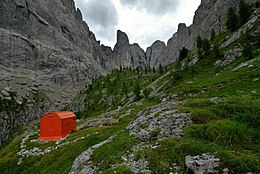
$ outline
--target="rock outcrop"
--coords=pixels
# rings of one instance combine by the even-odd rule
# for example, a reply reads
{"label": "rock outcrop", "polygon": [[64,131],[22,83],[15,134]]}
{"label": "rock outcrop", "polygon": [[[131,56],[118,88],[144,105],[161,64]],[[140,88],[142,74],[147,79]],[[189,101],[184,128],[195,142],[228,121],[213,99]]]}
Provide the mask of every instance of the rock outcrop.
{"label": "rock outcrop", "polygon": [[[183,23],[179,24],[177,32],[168,41],[166,46],[163,42],[157,41],[147,48],[146,52],[137,44],[130,44],[127,35],[123,32],[119,30],[117,33],[117,42],[113,50],[109,47],[99,45],[100,43],[95,39],[95,35],[90,31],[88,26],[82,19],[82,15],[79,9],[76,9],[73,0],[63,0],[59,2],[46,1],[16,0],[11,1],[3,0],[0,4],[1,15],[0,22],[0,52],[1,68],[0,73],[7,85],[1,85],[0,87],[11,86],[15,86],[14,82],[26,85],[30,81],[34,81],[38,83],[47,82],[61,86],[70,86],[73,88],[86,85],[94,77],[106,74],[106,70],[112,70],[121,66],[134,68],[147,66],[156,67],[160,64],[165,65],[176,61],[179,55],[179,51],[184,47],[191,49],[196,46],[196,37],[199,35],[204,38],[209,38],[212,28],[217,32],[224,27],[226,20],[226,16],[229,6],[237,7],[240,1],[234,0],[225,1],[223,0],[202,0],[201,4],[195,14],[192,25],[188,27]],[[12,77],[18,77],[24,78],[23,83]],[[258,0],[247,0],[246,3],[254,3]]]}
{"label": "rock outcrop", "polygon": [[[140,66],[147,66],[159,68],[159,64],[166,65],[171,63],[176,62],[179,56],[180,50],[184,47],[190,50],[194,49],[196,46],[196,42],[197,36],[201,36],[203,38],[209,38],[213,29],[216,33],[217,32],[224,28],[226,22],[228,9],[231,7],[237,8],[240,2],[236,0],[223,1],[225,0],[202,0],[200,5],[195,14],[192,25],[188,27],[183,23],[179,23],[177,31],[168,41],[166,46],[164,42],[159,41],[155,41],[151,46],[147,48],[145,55],[140,51],[142,57],[140,60],[140,54],[130,58],[130,53],[127,51],[130,46],[128,39],[125,33],[119,32],[118,35],[118,41],[116,45],[114,50],[116,55],[119,56],[114,56],[113,60],[121,61],[124,62],[123,65],[131,66],[132,65],[137,66],[130,60],[138,60],[144,63],[139,63]],[[256,0],[246,0],[247,3],[252,4],[258,1]],[[120,36],[124,34],[124,37]],[[117,46],[121,44],[123,46]],[[119,52],[122,54],[117,54]],[[143,59],[143,54],[145,56]]]}
{"label": "rock outcrop", "polygon": [[167,64],[175,62],[178,59],[180,50],[184,47],[187,48],[191,49],[193,47],[191,44],[191,27],[187,27],[186,24],[182,23],[178,25],[178,29],[176,33],[168,40],[166,49],[165,56],[167,61],[163,64]]}
{"label": "rock outcrop", "polygon": [[173,102],[164,102],[152,107],[148,107],[148,108],[138,113],[136,119],[131,122],[128,126],[127,129],[129,130],[130,134],[131,135],[139,139],[144,142],[153,139],[159,139],[172,136],[179,137],[183,136],[183,128],[187,126],[192,124],[192,121],[190,121],[188,113],[179,113],[179,111],[171,108],[176,108],[177,104]]}
{"label": "rock outcrop", "polygon": [[117,42],[113,50],[112,57],[112,64],[116,65],[118,67],[122,66],[123,67],[133,67],[131,68],[143,67],[147,66],[147,63],[145,53],[141,47],[137,44],[130,44],[129,41],[128,36],[123,32],[119,30],[117,32]]}
{"label": "rock outcrop", "polygon": [[219,165],[220,159],[208,154],[201,154],[203,155],[191,156],[190,155],[185,157],[185,164],[188,170],[187,173],[202,174],[206,174],[210,173],[215,174],[213,173],[218,173],[215,168],[217,168]]}
{"label": "rock outcrop", "polygon": [[42,114],[48,110],[51,104],[49,100],[46,97],[45,93],[41,91],[37,90],[37,88],[31,89],[30,94],[26,96],[21,98],[19,95],[10,88],[6,88],[0,91],[0,97],[0,146],[3,144],[6,139],[10,139],[13,137],[9,135],[16,133],[16,132],[23,124],[26,128],[24,129],[30,129],[30,126],[27,125],[27,123],[37,118],[38,118],[38,116]]}
{"label": "rock outcrop", "polygon": [[165,58],[164,54],[165,56],[165,50],[166,46],[164,42],[160,41],[155,41],[151,46],[147,48],[146,52],[146,56],[147,62],[149,67],[158,67],[160,63],[162,63],[166,62]]}
{"label": "rock outcrop", "polygon": [[83,152],[75,159],[71,169],[69,173],[70,174],[82,174],[86,173],[91,174],[95,173],[98,168],[98,167],[93,164],[91,160],[91,155],[93,154],[94,150],[112,141],[114,137],[115,136],[112,136],[108,138],[108,139],[101,142],[90,147],[90,148]]}

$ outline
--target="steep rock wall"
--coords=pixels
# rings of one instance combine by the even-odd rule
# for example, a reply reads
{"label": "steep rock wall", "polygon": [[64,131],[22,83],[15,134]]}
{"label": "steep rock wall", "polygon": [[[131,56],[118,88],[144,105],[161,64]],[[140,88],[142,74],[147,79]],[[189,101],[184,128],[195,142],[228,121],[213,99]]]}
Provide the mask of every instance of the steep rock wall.
{"label": "steep rock wall", "polygon": [[[200,5],[196,11],[194,16],[192,25],[188,27],[184,24],[179,24],[177,32],[173,34],[173,36],[168,40],[164,55],[167,58],[165,62],[160,62],[164,65],[175,62],[178,58],[180,50],[185,47],[191,50],[196,47],[196,40],[199,35],[203,38],[209,38],[211,34],[211,30],[218,32],[225,27],[227,16],[228,9],[231,7],[238,8],[240,0],[202,0]],[[251,4],[258,2],[260,0],[245,0],[246,3]]]}
{"label": "steep rock wall", "polygon": [[[93,77],[98,77],[107,73],[106,68],[111,67],[102,49],[87,25],[82,19],[81,11],[75,8],[74,0],[59,0],[61,1],[46,0],[42,1],[38,0],[0,0],[0,91],[7,89],[17,94],[15,107],[11,109],[14,99],[9,96],[0,96],[1,103],[0,114],[0,121],[1,125],[0,134],[0,144],[7,138],[9,133],[31,120],[39,118],[43,113],[52,110],[59,110],[74,97],[77,92],[90,82]],[[38,92],[44,95],[44,100],[28,103],[25,101],[31,101],[31,95],[34,91]],[[17,108],[21,108],[21,105],[23,109],[16,112]],[[10,103],[6,106],[5,107],[5,103]]]}
{"label": "steep rock wall", "polygon": [[112,54],[112,64],[116,65],[116,67],[121,67],[119,66],[126,67],[133,67],[131,68],[143,67],[147,66],[147,63],[145,53],[141,47],[137,44],[130,44],[129,41],[127,34],[119,30],[117,32],[117,42],[114,47]]}

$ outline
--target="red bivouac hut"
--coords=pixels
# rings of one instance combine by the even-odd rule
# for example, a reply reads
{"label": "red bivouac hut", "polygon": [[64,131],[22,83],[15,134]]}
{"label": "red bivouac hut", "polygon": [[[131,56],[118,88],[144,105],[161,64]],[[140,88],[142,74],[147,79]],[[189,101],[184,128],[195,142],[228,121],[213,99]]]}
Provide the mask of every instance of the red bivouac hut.
{"label": "red bivouac hut", "polygon": [[76,117],[74,113],[72,112],[64,111],[60,111],[62,112],[54,112],[46,114],[40,119],[40,135],[39,139],[42,140],[58,140],[65,137],[69,134],[74,130],[76,130]]}

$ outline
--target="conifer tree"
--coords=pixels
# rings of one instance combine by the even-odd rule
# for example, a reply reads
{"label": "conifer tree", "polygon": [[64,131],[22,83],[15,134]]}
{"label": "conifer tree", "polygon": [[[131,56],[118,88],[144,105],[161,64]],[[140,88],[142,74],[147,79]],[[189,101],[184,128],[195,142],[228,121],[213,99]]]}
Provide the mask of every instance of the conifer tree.
{"label": "conifer tree", "polygon": [[139,67],[136,68],[137,74],[139,74]]}
{"label": "conifer tree", "polygon": [[251,41],[252,39],[250,35],[248,30],[247,30],[243,37],[244,37],[245,43],[243,45],[243,49],[242,53],[243,57],[244,57],[248,60],[253,59],[254,55],[253,52],[253,48],[251,44]]}
{"label": "conifer tree", "polygon": [[197,36],[197,48],[202,48],[202,40],[200,36]]}
{"label": "conifer tree", "polygon": [[255,7],[255,8],[259,8],[260,6],[260,2],[256,2]]}
{"label": "conifer tree", "polygon": [[154,66],[153,69],[153,73],[157,72],[156,71]]}
{"label": "conifer tree", "polygon": [[159,73],[162,74],[163,74],[164,70],[163,71],[163,67],[160,63],[159,65]]}
{"label": "conifer tree", "polygon": [[187,57],[189,50],[184,47],[183,47],[181,51],[180,50],[179,59],[181,62],[183,59]]}
{"label": "conifer tree", "polygon": [[148,72],[151,72],[151,68],[152,67],[148,66]]}
{"label": "conifer tree", "polygon": [[237,28],[239,23],[239,19],[236,13],[236,10],[234,8],[230,7],[228,11],[227,27],[230,31],[235,31]]}
{"label": "conifer tree", "polygon": [[169,71],[168,70],[168,67],[166,65],[164,71],[165,72]]}
{"label": "conifer tree", "polygon": [[210,39],[211,41],[214,40],[214,39],[216,35],[215,30],[213,28],[211,31],[211,38]]}
{"label": "conifer tree", "polygon": [[145,69],[145,74],[147,74],[148,70],[146,66]]}
{"label": "conifer tree", "polygon": [[126,95],[128,92],[127,86],[125,81],[123,81],[123,91]]}
{"label": "conifer tree", "polygon": [[222,59],[223,57],[223,55],[220,50],[219,44],[216,43],[213,48],[214,57],[217,61],[217,59]]}
{"label": "conifer tree", "polygon": [[205,53],[205,55],[208,55],[210,51],[211,46],[209,40],[207,39],[203,39],[202,42],[202,48]]}
{"label": "conifer tree", "polygon": [[201,58],[202,58],[202,40],[199,34],[197,37],[197,43],[198,53],[198,57]]}
{"label": "conifer tree", "polygon": [[240,0],[239,9],[239,13],[240,25],[242,25],[246,23],[249,19],[251,14],[250,10],[250,6],[249,8],[248,4],[245,3],[244,0]]}
{"label": "conifer tree", "polygon": [[248,60],[255,58],[254,57],[253,53],[253,49],[250,43],[249,44],[245,44],[242,52],[243,56]]}
{"label": "conifer tree", "polygon": [[135,84],[134,91],[137,101],[138,100],[142,99],[141,98],[141,94],[140,96],[141,92],[140,91],[141,89],[138,82]]}

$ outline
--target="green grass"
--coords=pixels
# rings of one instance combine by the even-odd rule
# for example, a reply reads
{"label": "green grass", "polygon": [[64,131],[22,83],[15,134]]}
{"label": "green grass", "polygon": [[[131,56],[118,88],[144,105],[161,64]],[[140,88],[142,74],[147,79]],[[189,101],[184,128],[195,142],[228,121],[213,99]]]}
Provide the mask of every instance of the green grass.
{"label": "green grass", "polygon": [[97,172],[97,173],[100,171],[105,171],[105,170],[110,168],[110,166],[114,164],[118,164],[122,163],[121,158],[127,151],[131,149],[131,147],[139,142],[140,141],[138,141],[129,135],[127,131],[123,131],[119,133],[114,138],[112,142],[106,144],[95,150],[91,157],[94,164],[99,164],[99,169]]}
{"label": "green grass", "polygon": [[113,169],[108,169],[104,171],[101,172],[104,174],[111,174],[115,173],[120,174],[135,174],[130,170],[132,169],[130,169],[126,166],[122,164],[121,164],[117,166]]}
{"label": "green grass", "polygon": [[16,164],[18,161],[18,155],[15,153],[18,153],[20,150],[20,141],[22,140],[23,136],[18,136],[20,137],[16,137],[9,145],[4,147],[0,152],[0,171],[4,173],[13,173],[12,171],[16,169],[17,168]]}
{"label": "green grass", "polygon": [[252,146],[251,150],[255,151],[259,151],[260,137],[259,120],[260,106],[258,97],[246,95],[236,96],[231,96],[223,98],[218,98],[219,102],[215,103],[207,99],[192,99],[186,100],[182,110],[186,111],[191,112],[191,119],[198,125],[194,125],[186,128],[185,132],[186,136],[206,140],[210,142],[214,142],[221,145],[232,146],[236,146],[241,145],[242,148],[248,149],[248,146]]}
{"label": "green grass", "polygon": [[247,144],[251,144],[253,140],[253,136],[250,129],[245,125],[237,122],[224,119],[225,120],[222,120],[212,121],[205,124],[196,125],[190,126],[185,129],[185,136],[190,137],[198,139],[202,139],[221,145],[231,146]]}
{"label": "green grass", "polygon": [[250,95],[241,95],[234,96],[228,96],[221,98],[217,98],[218,104],[213,102],[208,99],[191,99],[185,100],[185,103],[182,109],[191,112],[191,119],[196,123],[206,123],[211,120],[214,120],[224,118],[231,119],[245,124],[252,127],[256,127],[256,128],[260,126],[260,101],[258,97]]}
{"label": "green grass", "polygon": [[219,157],[221,161],[220,164],[220,168],[227,168],[233,173],[244,173],[249,171],[258,173],[260,170],[260,159],[259,155],[253,154],[249,152],[244,151],[238,152],[232,150],[228,148],[222,147],[212,143],[208,143],[202,140],[198,140],[189,138],[185,138],[177,139],[173,138],[171,139],[167,139],[161,142],[160,146],[158,148],[150,150],[146,149],[143,153],[146,158],[150,161],[149,168],[156,173],[162,174],[164,173],[168,173],[172,171],[170,168],[173,163],[177,163],[182,169],[182,171],[185,171],[185,156],[190,155],[198,155],[204,153],[210,153],[215,155],[213,156]]}
{"label": "green grass", "polygon": [[199,124],[203,124],[209,122],[213,120],[216,120],[220,118],[213,112],[208,109],[196,109],[192,111],[191,115],[191,119],[194,123]]}
{"label": "green grass", "polygon": [[241,122],[253,127],[259,128],[260,124],[260,101],[258,97],[250,96],[246,95],[242,96],[234,96],[225,98],[225,102],[217,104],[213,109],[216,114],[220,115],[224,118],[234,119],[235,120],[239,122]]}
{"label": "green grass", "polygon": [[[0,169],[1,173],[64,173],[68,173],[73,163],[74,159],[78,156],[84,151],[93,145],[105,140],[112,135],[117,135],[114,141],[99,149],[95,152],[93,157],[93,161],[98,160],[94,157],[96,153],[98,153],[97,158],[102,154],[106,156],[107,161],[104,162],[101,167],[103,170],[108,165],[113,162],[120,161],[123,154],[132,147],[132,145],[137,143],[138,141],[128,135],[128,134],[125,130],[125,128],[128,124],[136,115],[139,111],[145,109],[146,107],[154,105],[159,102],[156,100],[142,100],[143,105],[135,107],[131,112],[129,116],[120,119],[120,122],[116,123],[111,126],[98,127],[88,128],[84,128],[74,132],[63,142],[73,141],[77,138],[84,137],[86,138],[75,143],[69,144],[42,156],[30,157],[24,159],[22,165],[17,166],[18,159],[19,157],[16,153],[20,151],[20,141],[25,136],[21,136],[15,139],[7,146],[0,150]],[[51,142],[41,144],[37,143],[31,143],[30,140],[38,137],[33,136],[28,140],[26,144],[28,148],[38,147],[44,150],[48,147],[53,146],[55,142],[51,141]],[[130,173],[129,169],[123,166],[119,166],[116,171],[123,173]],[[87,135],[91,136],[86,137]],[[120,114],[124,114],[123,112]],[[94,132],[98,132],[97,134]]]}
{"label": "green grass", "polygon": [[[191,119],[197,124],[186,128],[184,133],[187,138],[175,139],[165,139],[158,148],[152,150],[148,149],[139,150],[136,155],[135,159],[147,158],[150,162],[148,167],[156,173],[169,173],[171,165],[175,163],[181,166],[184,172],[185,168],[184,160],[186,155],[197,155],[203,153],[210,152],[221,159],[221,169],[227,167],[234,173],[242,173],[250,171],[255,172],[259,172],[259,155],[260,151],[259,144],[259,114],[259,90],[255,94],[250,92],[259,88],[259,82],[254,80],[259,72],[259,61],[254,63],[254,71],[250,73],[251,69],[245,67],[233,72],[231,69],[223,70],[216,77],[214,70],[209,67],[205,67],[198,70],[193,76],[189,76],[184,72],[174,86],[162,89],[162,91],[171,94],[176,92],[184,104],[180,109],[191,113]],[[140,110],[144,109],[148,106],[155,105],[160,101],[157,99],[146,98],[148,99],[141,99],[142,105],[138,106],[124,108],[114,117],[118,118],[130,109],[133,109],[129,116],[120,119],[120,122],[108,127],[92,128],[85,128],[75,132],[65,141],[72,141],[77,138],[91,134],[89,137],[76,143],[70,144],[43,156],[26,158],[21,166],[17,166],[18,159],[19,143],[21,137],[15,140],[0,151],[0,170],[3,173],[58,173],[69,172],[71,166],[75,158],[82,152],[91,146],[105,140],[112,135],[117,135],[113,141],[95,150],[92,157],[94,164],[100,164],[99,171],[106,173],[131,173],[130,169],[122,165],[121,156],[126,154],[138,141],[129,135],[124,129]],[[108,109],[112,110],[113,106],[101,105],[88,112],[81,113],[83,117],[98,117]],[[94,86],[93,91],[86,94],[94,103],[100,99],[101,95],[94,91],[97,89],[102,90]],[[51,142],[46,144],[28,143],[28,148],[39,147],[44,149],[55,144]],[[222,102],[215,103],[209,99],[217,96]],[[157,84],[160,85],[171,78],[167,76]],[[184,96],[190,93],[197,93],[197,96]],[[112,164],[116,164],[115,169],[109,169]],[[148,79],[142,86],[151,83]],[[157,130],[152,132],[152,136],[156,136]],[[210,74],[211,78],[206,78],[206,73]],[[186,81],[194,81],[187,85]],[[114,95],[111,90],[108,95]],[[118,96],[117,101],[123,98]],[[92,134],[95,132],[100,132],[97,134]]]}
{"label": "green grass", "polygon": [[[50,153],[43,156],[36,157],[32,157],[25,158],[23,164],[19,166],[16,165],[18,161],[18,155],[15,154],[18,152],[19,142],[14,142],[9,145],[8,148],[9,153],[1,153],[0,170],[4,173],[64,173],[68,173],[71,167],[74,160],[78,155],[89,147],[95,144],[108,138],[112,134],[122,127],[102,127],[104,128],[99,128],[94,131],[99,131],[99,134],[94,134],[90,136],[83,140],[79,141],[76,143],[72,143],[68,145],[55,150]],[[89,132],[87,130],[83,130],[78,133],[84,132],[84,135]],[[17,149],[17,151],[13,151],[13,149]],[[91,132],[94,130],[89,130]]]}

